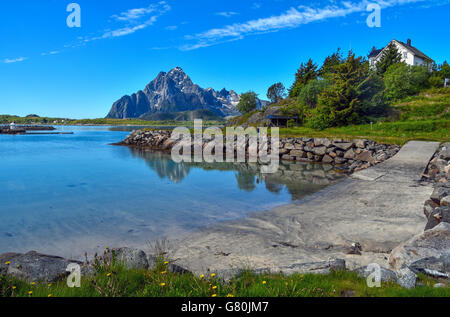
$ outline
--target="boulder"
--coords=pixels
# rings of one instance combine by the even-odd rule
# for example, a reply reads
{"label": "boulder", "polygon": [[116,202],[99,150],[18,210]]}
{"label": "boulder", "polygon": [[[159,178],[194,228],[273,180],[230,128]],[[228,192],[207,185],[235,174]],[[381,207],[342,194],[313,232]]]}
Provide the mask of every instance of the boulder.
{"label": "boulder", "polygon": [[290,152],[290,156],[299,157],[303,158],[307,155],[306,154],[304,151],[300,150],[291,150]]}
{"label": "boulder", "polygon": [[313,140],[315,141],[314,142],[315,146],[323,146],[328,147],[332,144],[330,140],[326,138],[317,138]]}
{"label": "boulder", "polygon": [[66,278],[70,273],[66,271],[69,264],[74,263],[83,266],[82,262],[72,260],[68,260],[61,257],[41,254],[34,251],[32,251],[25,254],[15,253],[7,253],[0,255],[0,275],[7,275],[30,282],[36,282],[40,281],[45,282],[54,282]]}
{"label": "boulder", "polygon": [[439,207],[439,204],[431,200],[427,200],[424,204],[424,214],[428,220],[435,208]]}
{"label": "boulder", "polygon": [[443,206],[450,206],[450,196],[445,196],[447,197],[442,198],[440,202],[440,205]]}
{"label": "boulder", "polygon": [[392,269],[398,269],[405,265],[409,265],[414,262],[427,257],[435,257],[440,258],[443,254],[450,253],[450,223],[443,222],[434,228],[414,237],[407,241],[401,244],[392,251],[389,258],[389,262]]}
{"label": "boulder", "polygon": [[367,140],[363,139],[358,139],[353,141],[358,148],[363,149],[365,148],[367,144]]}
{"label": "boulder", "polygon": [[442,199],[447,196],[450,195],[450,188],[440,185],[442,186],[437,186],[434,190],[430,198],[437,203],[440,204],[441,199]]}
{"label": "boulder", "polygon": [[325,155],[326,153],[327,148],[324,146],[318,146],[320,147],[315,147],[313,151],[314,153],[315,154],[321,156]]}
{"label": "boulder", "polygon": [[299,274],[328,274],[332,271],[346,271],[346,265],[345,260],[341,259],[332,259],[328,261],[305,263],[301,263],[293,264],[289,266],[284,266],[276,268],[263,268],[252,271],[257,274],[264,274],[268,273],[277,274],[282,272],[286,275]]}
{"label": "boulder", "polygon": [[369,151],[362,151],[362,152],[355,157],[355,158],[357,161],[361,161],[365,162],[374,163],[375,161],[375,160],[372,156],[371,152]]}
{"label": "boulder", "polygon": [[411,270],[416,273],[420,273],[431,276],[437,278],[450,278],[450,253],[445,253],[438,257],[432,257],[424,258],[414,262],[409,266]]}
{"label": "boulder", "polygon": [[338,148],[342,150],[343,151],[347,151],[351,148],[352,148],[354,144],[349,142],[341,143],[334,142],[333,145]]}
{"label": "boulder", "polygon": [[347,159],[354,159],[356,155],[355,151],[352,149],[350,149],[346,152],[345,153],[344,158]]}
{"label": "boulder", "polygon": [[404,267],[396,272],[397,278],[397,283],[401,286],[405,288],[410,289],[414,288],[416,285],[417,280],[417,276],[412,270],[407,267]]}
{"label": "boulder", "polygon": [[333,162],[334,161],[333,158],[328,155],[326,155],[322,158],[322,162],[325,163],[329,164]]}
{"label": "boulder", "polygon": [[[129,269],[146,269],[156,266],[156,260],[153,258],[147,258],[146,253],[142,250],[124,247],[124,248],[113,249],[113,253],[115,251],[116,259],[121,262]],[[148,261],[151,260],[151,263]]]}
{"label": "boulder", "polygon": [[448,206],[442,206],[444,207],[439,207],[433,210],[430,216],[426,225],[425,230],[429,230],[435,227],[441,223],[443,223],[441,222],[450,223],[450,207]]}
{"label": "boulder", "polygon": [[[397,280],[397,276],[395,272],[391,270],[381,267],[380,266],[381,280],[382,282],[386,282],[391,281],[396,282]],[[367,278],[369,275],[373,273],[373,270],[371,270],[366,266],[359,268],[355,270],[359,277],[363,278]]]}

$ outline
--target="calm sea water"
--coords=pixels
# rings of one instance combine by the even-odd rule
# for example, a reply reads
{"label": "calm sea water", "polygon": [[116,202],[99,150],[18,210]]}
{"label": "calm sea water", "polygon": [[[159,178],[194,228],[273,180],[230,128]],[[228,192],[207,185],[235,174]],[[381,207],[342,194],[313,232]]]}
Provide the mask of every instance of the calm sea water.
{"label": "calm sea water", "polygon": [[57,130],[76,132],[72,135],[0,135],[0,252],[26,252],[31,250],[65,256],[78,257],[84,253],[97,251],[107,246],[142,246],[157,239],[177,237],[208,224],[245,217],[248,213],[262,211],[287,203],[317,191],[342,178],[330,166],[306,164],[283,164],[277,174],[261,176],[256,165],[220,163],[211,164],[195,163],[176,164],[166,154],[142,151],[108,144],[120,141],[129,133],[130,128],[94,127],[61,127]]}

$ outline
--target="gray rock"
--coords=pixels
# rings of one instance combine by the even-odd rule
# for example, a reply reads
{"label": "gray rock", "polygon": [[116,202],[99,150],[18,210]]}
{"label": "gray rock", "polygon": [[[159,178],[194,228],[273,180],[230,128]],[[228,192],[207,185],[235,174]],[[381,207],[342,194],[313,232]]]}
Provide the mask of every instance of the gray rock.
{"label": "gray rock", "polygon": [[416,285],[417,279],[417,275],[407,267],[404,267],[396,272],[397,278],[397,283],[401,286],[405,288],[410,289],[414,288]]}
{"label": "gray rock", "polygon": [[443,222],[434,228],[414,237],[395,248],[390,255],[389,262],[392,269],[399,269],[404,265],[408,265],[423,258],[432,257],[440,258],[444,254],[450,253],[450,224]]}
{"label": "gray rock", "polygon": [[425,274],[433,277],[442,278],[448,278],[450,275],[450,253],[446,253],[438,257],[429,257],[421,259],[412,263],[409,267],[413,272]]}
{"label": "gray rock", "polygon": [[432,286],[435,288],[444,288],[447,286],[445,284],[441,283],[437,283]]}
{"label": "gray rock", "polygon": [[332,144],[330,140],[326,138],[317,138],[313,140],[315,141],[314,142],[315,146],[323,146],[328,147]]}
{"label": "gray rock", "polygon": [[445,196],[447,197],[442,198],[440,202],[440,205],[443,206],[450,206],[450,196]]}
{"label": "gray rock", "polygon": [[[45,282],[55,282],[68,276],[70,274],[66,270],[69,264],[74,263],[83,266],[82,262],[72,260],[68,260],[61,257],[40,254],[34,251],[32,251],[25,254],[13,253],[7,253],[0,255],[0,275],[7,275],[30,282],[36,282],[40,281]],[[7,261],[11,264],[6,265]]]}
{"label": "gray rock", "polygon": [[351,148],[352,148],[354,144],[352,143],[340,143],[334,142],[333,145],[338,148],[342,150],[343,151],[347,151]]}
{"label": "gray rock", "polygon": [[441,223],[443,222],[448,223],[450,223],[450,207],[448,206],[444,206],[436,208],[432,211],[425,228],[425,230],[429,230],[435,227]]}
{"label": "gray rock", "polygon": [[[386,282],[390,281],[395,282],[397,281],[397,276],[395,272],[389,269],[384,268],[380,267],[381,276],[381,280],[382,282]],[[359,268],[355,270],[359,277],[363,278],[367,278],[374,271],[369,270],[367,266],[365,266]]]}
{"label": "gray rock", "polygon": [[450,195],[450,188],[441,185],[435,188],[430,198],[437,203],[440,204],[441,199],[442,199],[447,196]]}
{"label": "gray rock", "polygon": [[353,149],[349,149],[344,155],[344,158],[347,159],[354,159],[356,155],[355,151]]}
{"label": "gray rock", "polygon": [[281,272],[288,276],[294,274],[305,274],[309,273],[314,274],[328,274],[332,271],[342,271],[346,270],[346,265],[345,260],[341,259],[331,259],[328,261],[317,262],[305,263],[299,263],[288,266],[284,266],[277,268],[263,268],[254,270],[254,273],[258,274],[262,274],[269,273],[276,274]]}
{"label": "gray rock", "polygon": [[125,248],[120,248],[112,250],[115,252],[118,261],[122,262],[128,269],[147,269],[150,267],[149,262],[147,256],[145,252],[141,250],[124,247]]}
{"label": "gray rock", "polygon": [[321,156],[325,155],[326,153],[327,148],[324,146],[318,146],[320,147],[315,147],[313,151],[314,153],[315,154]]}
{"label": "gray rock", "polygon": [[325,163],[327,163],[328,164],[333,162],[334,160],[333,158],[328,155],[326,155],[322,158],[322,162]]}
{"label": "gray rock", "polygon": [[372,155],[370,151],[363,151],[354,158],[358,161],[360,161],[372,163],[376,160],[372,157]]}

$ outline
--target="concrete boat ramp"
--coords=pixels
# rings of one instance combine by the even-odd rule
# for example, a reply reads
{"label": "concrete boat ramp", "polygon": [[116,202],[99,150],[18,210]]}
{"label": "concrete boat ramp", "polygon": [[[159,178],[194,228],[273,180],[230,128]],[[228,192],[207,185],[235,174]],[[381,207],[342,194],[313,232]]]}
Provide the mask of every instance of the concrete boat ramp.
{"label": "concrete boat ramp", "polygon": [[[439,146],[438,142],[425,142],[413,141],[406,144],[395,157],[371,168],[356,173],[345,180],[299,201],[264,212],[255,213],[242,220],[220,223],[198,231],[179,241],[172,241],[171,258],[176,259],[176,263],[198,274],[206,273],[208,270],[217,272],[243,268],[269,268],[275,271],[294,264],[324,261],[332,259],[345,259],[350,270],[373,262],[388,268],[388,255],[393,248],[417,234],[423,232],[426,221],[423,211],[423,204],[430,196],[433,190],[432,185],[423,183],[419,181],[431,158]],[[362,250],[361,255],[353,254],[354,246],[359,244]]]}

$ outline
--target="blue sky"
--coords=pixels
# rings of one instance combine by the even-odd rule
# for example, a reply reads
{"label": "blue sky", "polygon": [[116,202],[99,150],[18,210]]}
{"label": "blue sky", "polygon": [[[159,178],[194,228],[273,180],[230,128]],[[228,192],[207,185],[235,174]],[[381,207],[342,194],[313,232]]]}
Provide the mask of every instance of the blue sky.
{"label": "blue sky", "polygon": [[[404,41],[411,37],[412,44],[440,63],[450,59],[450,44],[448,32],[448,17],[450,13],[450,0],[382,0],[378,1],[356,0],[323,0],[319,1],[263,0],[218,1],[210,0],[169,0],[163,1],[141,0],[114,1],[110,0],[2,0],[0,6],[0,114],[26,115],[31,113],[46,116],[81,118],[104,117],[115,100],[141,89],[161,71],[167,71],[180,65],[194,82],[203,87],[234,89],[239,93],[254,89],[263,99],[270,84],[281,81],[288,88],[300,63],[311,57],[318,63],[339,47],[346,51],[351,49],[360,55],[366,55],[372,46],[383,47],[393,38]],[[369,28],[366,23],[367,16],[366,5],[377,1],[382,7],[380,28]],[[79,3],[81,10],[81,28],[68,28],[66,6],[72,2]]]}

